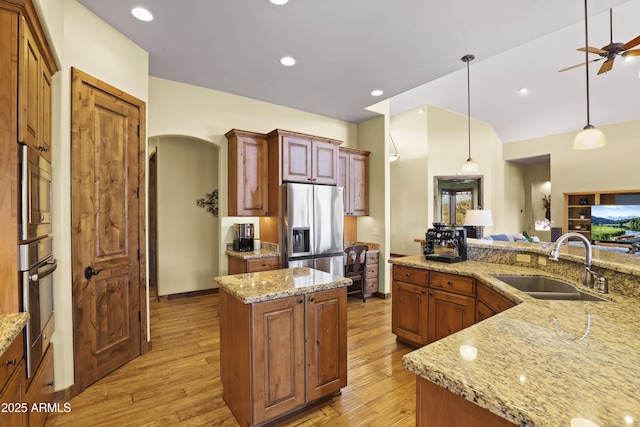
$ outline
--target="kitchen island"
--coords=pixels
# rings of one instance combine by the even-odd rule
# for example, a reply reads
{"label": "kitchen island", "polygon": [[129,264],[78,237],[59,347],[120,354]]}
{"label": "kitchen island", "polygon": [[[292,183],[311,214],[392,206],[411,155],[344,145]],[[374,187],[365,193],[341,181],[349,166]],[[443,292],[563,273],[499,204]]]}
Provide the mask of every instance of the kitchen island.
{"label": "kitchen island", "polygon": [[[545,254],[546,247],[520,245],[494,245],[486,251],[481,247],[469,248],[472,260],[453,264],[425,261],[423,256],[413,256],[389,260],[394,266],[464,276],[483,284],[518,305],[404,356],[403,366],[417,375],[417,424],[422,426],[443,425],[469,425],[572,426],[612,426],[635,425],[640,419],[640,405],[637,392],[640,388],[638,369],[640,365],[640,309],[637,296],[640,283],[639,256],[604,254],[593,262],[614,279],[611,288],[617,292],[604,295],[606,302],[537,300],[493,277],[493,274],[540,275],[578,283],[584,260],[574,248],[563,249],[562,263],[556,263],[536,256]],[[459,418],[471,415],[471,419]]]}
{"label": "kitchen island", "polygon": [[302,267],[217,277],[213,279],[220,288],[220,371],[224,399],[238,421],[242,426],[259,426],[300,410],[319,400],[337,394],[347,383],[347,300],[346,287],[351,284],[351,280],[313,269]]}

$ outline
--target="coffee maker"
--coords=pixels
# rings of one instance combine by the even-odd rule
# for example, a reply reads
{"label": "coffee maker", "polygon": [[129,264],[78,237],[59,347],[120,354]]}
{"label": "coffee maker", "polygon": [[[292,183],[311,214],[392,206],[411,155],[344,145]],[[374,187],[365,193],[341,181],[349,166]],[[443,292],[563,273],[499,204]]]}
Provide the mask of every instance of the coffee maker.
{"label": "coffee maker", "polygon": [[425,259],[428,260],[452,263],[457,262],[465,261],[467,257],[466,229],[462,228],[448,227],[443,223],[434,222],[433,225],[435,227],[427,230],[425,238],[426,239],[424,253]]}
{"label": "coffee maker", "polygon": [[234,223],[234,231],[233,250],[235,251],[244,252],[253,251],[254,241],[254,224],[246,224]]}

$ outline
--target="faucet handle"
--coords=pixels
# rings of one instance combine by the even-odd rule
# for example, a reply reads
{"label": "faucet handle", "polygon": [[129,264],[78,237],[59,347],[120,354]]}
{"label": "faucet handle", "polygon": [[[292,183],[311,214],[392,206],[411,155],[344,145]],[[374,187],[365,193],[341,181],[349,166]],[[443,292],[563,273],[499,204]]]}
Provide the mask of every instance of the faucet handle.
{"label": "faucet handle", "polygon": [[595,287],[596,291],[602,293],[607,294],[608,292],[608,280],[607,278],[603,276],[599,276],[596,281],[596,285]]}

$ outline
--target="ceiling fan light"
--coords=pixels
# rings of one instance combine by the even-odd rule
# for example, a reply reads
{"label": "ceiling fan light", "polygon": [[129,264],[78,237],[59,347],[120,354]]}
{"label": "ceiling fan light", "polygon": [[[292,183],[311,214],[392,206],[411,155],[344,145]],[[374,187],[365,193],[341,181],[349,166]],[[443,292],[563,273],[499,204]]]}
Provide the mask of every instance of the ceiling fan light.
{"label": "ceiling fan light", "polygon": [[474,174],[479,172],[479,168],[477,164],[472,158],[468,158],[466,162],[462,165],[461,172],[461,174],[466,175]]}
{"label": "ceiling fan light", "polygon": [[595,128],[591,125],[587,125],[580,133],[578,133],[574,141],[573,150],[585,150],[598,148],[606,145],[606,141],[603,133],[599,130]]}
{"label": "ceiling fan light", "polygon": [[389,155],[389,162],[393,162],[399,159],[401,157],[396,153],[392,153],[390,154]]}

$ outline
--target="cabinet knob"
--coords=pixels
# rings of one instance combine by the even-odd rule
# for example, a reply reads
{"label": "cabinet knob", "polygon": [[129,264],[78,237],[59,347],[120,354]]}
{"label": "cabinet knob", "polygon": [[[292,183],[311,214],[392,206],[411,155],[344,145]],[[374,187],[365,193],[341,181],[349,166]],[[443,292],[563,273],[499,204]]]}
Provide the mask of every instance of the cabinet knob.
{"label": "cabinet knob", "polygon": [[453,284],[452,281],[447,281],[447,284],[451,286]]}
{"label": "cabinet knob", "polygon": [[406,277],[410,277],[411,274],[410,273],[406,273]]}
{"label": "cabinet knob", "polygon": [[426,293],[426,290],[422,290],[421,293],[424,294]]}
{"label": "cabinet knob", "polygon": [[15,366],[17,362],[15,358],[14,358],[10,360],[7,360],[5,363],[6,366]]}
{"label": "cabinet knob", "polygon": [[429,295],[432,296],[435,294],[433,292],[429,292]]}
{"label": "cabinet knob", "polygon": [[46,384],[47,387],[52,387],[54,386],[54,382],[52,381]]}
{"label": "cabinet knob", "polygon": [[313,302],[315,299],[312,295],[309,299],[309,301]]}
{"label": "cabinet knob", "polygon": [[299,304],[303,302],[303,298],[299,298],[297,301],[298,304],[299,302]]}

